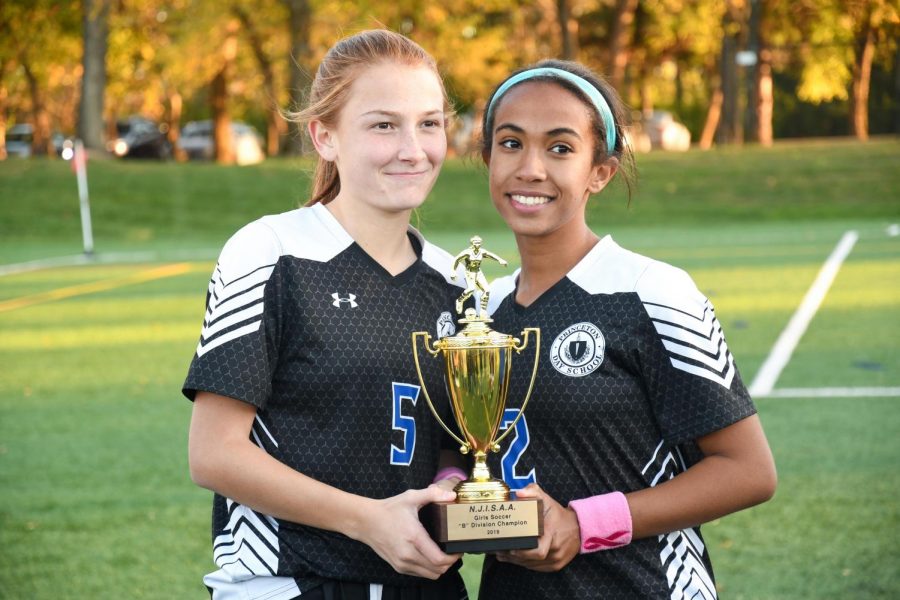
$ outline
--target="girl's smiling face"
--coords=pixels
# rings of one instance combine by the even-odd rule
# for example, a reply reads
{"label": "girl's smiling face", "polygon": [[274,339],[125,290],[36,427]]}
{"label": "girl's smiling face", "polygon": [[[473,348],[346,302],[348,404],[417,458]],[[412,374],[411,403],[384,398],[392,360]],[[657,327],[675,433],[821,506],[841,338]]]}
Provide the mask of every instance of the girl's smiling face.
{"label": "girl's smiling face", "polygon": [[387,61],[364,70],[354,79],[346,103],[340,112],[337,123],[331,128],[319,122],[310,123],[310,131],[318,152],[323,158],[334,162],[340,175],[341,190],[336,200],[356,206],[387,212],[405,212],[418,207],[426,198],[437,178],[447,150],[443,93],[436,72],[424,65],[408,65]]}
{"label": "girl's smiling face", "polygon": [[567,89],[553,82],[533,81],[522,83],[512,88],[500,99],[494,110],[493,139],[489,154],[484,157],[489,169],[490,191],[495,207],[517,236],[566,236],[585,230],[585,208],[589,195],[603,189],[615,173],[618,165],[616,158],[610,158],[598,165],[593,164],[595,143],[592,120],[593,107]]}

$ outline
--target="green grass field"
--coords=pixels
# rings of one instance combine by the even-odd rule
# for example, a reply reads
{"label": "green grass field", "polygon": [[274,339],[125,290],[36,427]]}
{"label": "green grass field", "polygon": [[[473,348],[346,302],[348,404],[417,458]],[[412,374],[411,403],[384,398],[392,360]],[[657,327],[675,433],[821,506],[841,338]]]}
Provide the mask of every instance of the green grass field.
{"label": "green grass field", "polygon": [[[209,534],[211,494],[191,484],[185,452],[191,405],[178,392],[198,336],[207,281],[219,247],[233,230],[260,214],[291,209],[305,193],[301,162],[277,161],[244,170],[201,165],[126,163],[96,160],[90,165],[98,261],[90,265],[44,268],[0,277],[0,598],[204,598],[201,576],[212,569]],[[900,238],[888,229],[900,220],[900,142],[894,138],[865,145],[817,142],[738,151],[640,156],[642,182],[627,211],[622,189],[594,201],[590,217],[599,232],[611,232],[620,244],[687,269],[713,301],[745,381],[749,384],[843,232],[854,229],[861,235],[774,389],[900,388]],[[705,525],[704,529],[723,599],[900,598],[900,396],[761,398],[756,402],[778,464],[780,483],[775,499],[764,505]],[[74,179],[65,164],[36,161],[0,162],[0,265],[79,253],[80,237]],[[485,200],[485,173],[471,164],[449,163],[419,222],[429,238],[454,251],[477,229],[491,249],[514,260],[514,244]],[[469,555],[464,569],[472,592],[477,584],[478,559]]]}

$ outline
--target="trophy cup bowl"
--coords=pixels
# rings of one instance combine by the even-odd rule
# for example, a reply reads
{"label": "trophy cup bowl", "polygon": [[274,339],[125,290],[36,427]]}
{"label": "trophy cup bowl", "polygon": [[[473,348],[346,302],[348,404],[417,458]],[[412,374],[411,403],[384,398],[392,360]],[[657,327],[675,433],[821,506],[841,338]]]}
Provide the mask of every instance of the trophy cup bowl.
{"label": "trophy cup bowl", "polygon": [[[456,486],[457,502],[439,506],[438,525],[434,534],[446,551],[485,551],[535,547],[542,528],[542,511],[538,500],[510,500],[510,488],[502,481],[492,477],[487,466],[487,453],[500,450],[499,444],[514,428],[527,406],[537,373],[540,347],[540,330],[535,328],[524,328],[521,341],[515,337],[494,331],[488,326],[492,319],[479,316],[471,307],[459,322],[465,326],[459,334],[439,339],[432,344],[428,332],[413,332],[412,339],[415,364],[425,398],[434,416],[447,433],[460,444],[462,454],[473,453],[474,465],[469,478]],[[446,380],[454,417],[463,438],[451,430],[440,417],[428,393],[419,362],[417,339],[421,337],[427,352],[434,357],[443,354]],[[532,335],[534,339],[535,357],[529,386],[518,414],[503,434],[497,435],[506,406],[513,353],[521,353],[527,346]],[[488,505],[474,506],[480,503],[492,503]]]}

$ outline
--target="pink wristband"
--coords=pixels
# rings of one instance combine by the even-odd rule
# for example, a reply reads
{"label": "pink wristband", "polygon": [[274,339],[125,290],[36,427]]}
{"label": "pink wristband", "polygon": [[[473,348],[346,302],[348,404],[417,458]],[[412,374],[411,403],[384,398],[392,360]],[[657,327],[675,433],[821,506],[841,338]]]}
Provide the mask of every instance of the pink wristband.
{"label": "pink wristband", "polygon": [[581,546],[580,553],[587,553],[620,547],[628,544],[632,539],[632,521],[629,507],[625,495],[619,491],[578,500],[574,500],[569,503],[569,508],[573,509],[576,514],[580,528]]}
{"label": "pink wristband", "polygon": [[439,470],[433,480],[433,484],[443,480],[455,477],[459,478],[461,480],[467,480],[467,475],[463,469],[456,467],[446,467]]}

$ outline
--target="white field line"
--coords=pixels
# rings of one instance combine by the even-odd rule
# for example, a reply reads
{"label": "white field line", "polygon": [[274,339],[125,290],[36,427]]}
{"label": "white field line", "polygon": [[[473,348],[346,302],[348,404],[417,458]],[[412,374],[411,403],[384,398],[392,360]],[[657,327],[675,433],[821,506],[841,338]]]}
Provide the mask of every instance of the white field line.
{"label": "white field line", "polygon": [[784,388],[773,390],[763,395],[758,395],[754,397],[777,398],[827,398],[831,397],[846,398],[879,397],[895,397],[900,398],[900,387],[837,387],[833,388]]}
{"label": "white field line", "polygon": [[48,268],[84,264],[88,264],[92,262],[92,257],[84,254],[63,256],[4,265],[0,265],[0,276],[22,273]]}
{"label": "white field line", "polygon": [[782,371],[789,361],[793,352],[816,313],[835,278],[843,262],[849,254],[859,237],[857,232],[852,230],[845,233],[823,265],[812,285],[807,292],[799,306],[780,335],[765,361],[756,375],[749,389],[752,397],[770,395]]}
{"label": "white field line", "polygon": [[140,252],[110,252],[91,255],[81,254],[62,256],[4,265],[0,265],[0,277],[8,275],[24,273],[49,268],[84,265],[103,264],[136,263],[145,263],[165,261],[194,260],[214,260],[220,249],[198,249],[172,252],[146,251]]}

